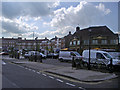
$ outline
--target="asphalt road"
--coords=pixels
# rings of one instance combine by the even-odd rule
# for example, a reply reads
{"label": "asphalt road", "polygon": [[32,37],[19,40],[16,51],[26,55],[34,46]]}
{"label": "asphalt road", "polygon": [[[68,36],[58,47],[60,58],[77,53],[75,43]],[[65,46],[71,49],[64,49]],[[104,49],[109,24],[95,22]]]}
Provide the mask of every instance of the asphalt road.
{"label": "asphalt road", "polygon": [[3,81],[2,79],[2,84],[3,88],[78,88],[81,86],[72,85],[74,84],[67,82],[65,79],[64,81],[59,78],[54,77],[43,73],[41,73],[31,69],[31,70],[27,68],[21,67],[21,66],[6,62],[5,66],[4,64],[2,68],[3,73],[2,77]]}
{"label": "asphalt road", "polygon": [[[3,75],[2,80],[3,78],[2,86],[3,84],[3,88],[79,88],[86,89],[86,90],[90,88],[103,88],[108,89],[113,88],[115,89],[120,88],[120,72],[115,72],[119,77],[115,79],[99,82],[90,83],[80,82],[63,78],[54,76],[52,75],[47,74],[43,72],[43,73],[35,71],[35,70],[23,67],[23,66],[10,63],[10,60],[5,60],[3,61],[7,64],[3,64],[3,68],[2,66],[3,71]],[[48,60],[43,60],[43,63],[55,65],[62,66],[71,66],[71,63],[67,62],[59,62],[58,60],[54,59],[46,59]]]}

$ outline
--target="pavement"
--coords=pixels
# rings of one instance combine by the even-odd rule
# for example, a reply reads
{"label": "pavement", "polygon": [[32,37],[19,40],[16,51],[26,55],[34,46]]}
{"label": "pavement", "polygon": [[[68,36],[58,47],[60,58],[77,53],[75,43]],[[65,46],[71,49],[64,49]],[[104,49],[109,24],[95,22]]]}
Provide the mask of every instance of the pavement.
{"label": "pavement", "polygon": [[[118,77],[116,74],[112,73],[105,73],[97,71],[88,70],[82,69],[76,69],[78,70],[71,68],[73,67],[58,66],[56,65],[46,64],[38,62],[33,62],[22,60],[14,59],[16,60],[12,60],[12,62],[16,64],[23,65],[25,67],[26,67],[37,70],[41,72],[45,72],[54,74],[66,77],[77,80],[85,82],[97,82],[107,80],[113,79]],[[7,58],[10,59],[12,58]]]}

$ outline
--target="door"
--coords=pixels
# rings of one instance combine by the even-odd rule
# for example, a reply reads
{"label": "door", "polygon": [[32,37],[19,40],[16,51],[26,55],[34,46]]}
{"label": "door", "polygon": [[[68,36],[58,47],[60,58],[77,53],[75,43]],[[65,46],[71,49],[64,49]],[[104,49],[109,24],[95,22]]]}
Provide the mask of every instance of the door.
{"label": "door", "polygon": [[97,57],[96,63],[97,63],[101,64],[99,63],[104,64],[106,63],[104,61],[106,60],[102,53],[96,53],[96,59]]}

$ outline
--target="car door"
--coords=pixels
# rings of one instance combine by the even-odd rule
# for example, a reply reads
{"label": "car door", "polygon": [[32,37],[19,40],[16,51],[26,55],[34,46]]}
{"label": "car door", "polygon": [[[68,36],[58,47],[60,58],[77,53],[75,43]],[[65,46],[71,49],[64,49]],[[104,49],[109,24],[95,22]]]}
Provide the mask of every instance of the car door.
{"label": "car door", "polygon": [[105,62],[105,58],[103,54],[101,53],[96,53],[96,59],[97,57],[96,63],[101,64],[99,63],[104,64],[105,64],[104,60]]}

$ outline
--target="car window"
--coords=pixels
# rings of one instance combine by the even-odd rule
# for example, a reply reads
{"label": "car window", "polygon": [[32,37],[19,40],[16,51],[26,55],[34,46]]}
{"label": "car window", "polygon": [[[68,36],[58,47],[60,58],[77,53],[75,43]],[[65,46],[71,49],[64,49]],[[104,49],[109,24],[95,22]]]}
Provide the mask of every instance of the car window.
{"label": "car window", "polygon": [[105,58],[101,53],[97,53],[96,55],[97,59],[105,59]]}
{"label": "car window", "polygon": [[72,52],[71,52],[71,56],[77,56]]}
{"label": "car window", "polygon": [[112,58],[109,54],[105,53],[103,53],[106,57],[111,59]]}

